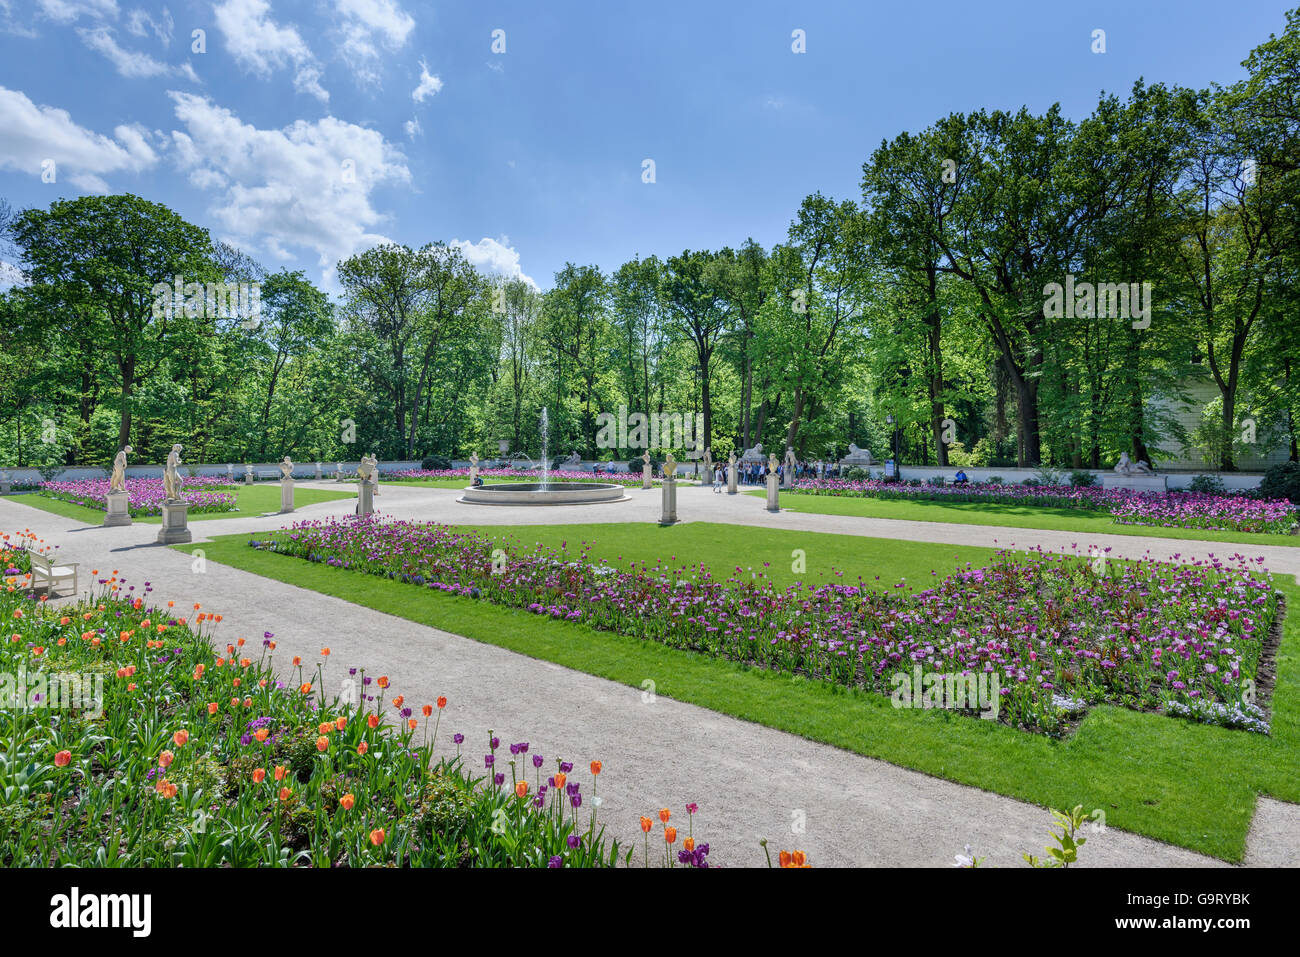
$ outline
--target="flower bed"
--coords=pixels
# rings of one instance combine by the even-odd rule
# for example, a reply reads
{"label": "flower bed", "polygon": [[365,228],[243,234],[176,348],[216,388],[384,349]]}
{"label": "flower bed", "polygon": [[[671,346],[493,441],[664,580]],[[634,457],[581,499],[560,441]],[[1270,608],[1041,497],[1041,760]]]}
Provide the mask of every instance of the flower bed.
{"label": "flower bed", "polygon": [[[592,761],[589,780],[576,781],[571,763],[544,759],[523,741],[505,748],[490,732],[485,751],[486,778],[474,778],[461,758],[464,736],[440,730],[446,698],[414,710],[383,678],[351,670],[358,703],[322,700],[318,689],[342,679],[325,648],[314,665],[295,660],[288,685],[274,676],[275,637],[267,633],[256,650],[240,639],[215,654],[211,642],[222,615],[148,606],[150,586],[134,589],[115,573],[98,579],[98,592],[89,603],[54,607],[25,593],[27,576],[7,576],[0,591],[0,613],[12,634],[0,646],[0,676],[18,676],[20,694],[0,708],[0,866],[447,866],[605,867],[629,861],[636,847],[607,840],[593,799],[601,764]],[[708,845],[677,837],[664,809],[656,860],[707,867]],[[0,692],[16,695],[12,680]]]}
{"label": "flower bed", "polygon": [[870,480],[821,479],[802,482],[791,492],[808,495],[950,502],[965,502],[1072,509],[1112,514],[1115,523],[1138,525],[1279,534],[1292,534],[1300,524],[1300,509],[1285,499],[1270,500],[1246,493],[1222,495],[1177,491],[1165,493],[1091,487],[1044,485],[1033,486],[986,483],[957,486],[916,485]]}
{"label": "flower bed", "polygon": [[701,568],[697,577],[682,577],[661,569],[618,570],[543,548],[493,562],[494,540],[442,526],[368,517],[299,523],[254,547],[530,611],[718,657],[888,694],[919,667],[929,674],[998,677],[997,719],[1026,729],[1057,733],[1087,704],[1105,702],[1141,709],[1209,701],[1235,705],[1250,702],[1263,644],[1280,613],[1268,574],[1251,569],[1245,559],[1188,565],[1154,562],[1108,564],[1074,555],[1000,553],[992,565],[958,571],[925,590],[874,590],[863,585],[794,585],[780,590],[765,578],[720,580]]}
{"label": "flower bed", "polygon": [[[223,490],[232,488],[227,479],[219,476],[196,476],[182,478],[181,498],[190,504],[191,513],[216,513],[236,511],[238,507],[234,494]],[[86,479],[66,482],[43,482],[40,486],[41,493],[56,499],[103,511],[107,509],[107,496],[111,487],[108,479]],[[161,515],[165,494],[163,480],[159,478],[128,478],[125,482],[128,498],[128,511],[134,517]]]}
{"label": "flower bed", "polygon": [[[626,472],[597,474],[587,471],[550,470],[547,474],[549,481],[577,482],[617,484],[629,487],[642,485],[641,475],[633,476]],[[412,481],[424,479],[464,479],[468,485],[470,473],[468,469],[456,469],[434,470],[413,469],[382,473],[381,478],[385,481]],[[493,480],[535,482],[540,481],[541,472],[509,469],[479,469],[479,475],[486,481]]]}

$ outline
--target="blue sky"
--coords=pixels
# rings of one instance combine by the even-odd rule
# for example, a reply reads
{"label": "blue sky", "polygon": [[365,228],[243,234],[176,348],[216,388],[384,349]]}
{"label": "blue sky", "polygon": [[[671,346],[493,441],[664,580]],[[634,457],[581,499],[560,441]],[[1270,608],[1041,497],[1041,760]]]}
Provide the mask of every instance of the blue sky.
{"label": "blue sky", "polygon": [[[1125,93],[1136,78],[1201,87],[1240,78],[1248,50],[1283,28],[1285,3],[1142,0],[1068,4],[1057,0],[791,3],[731,0],[629,2],[345,0],[0,0],[0,194],[18,208],[91,192],[132,192],[163,203],[274,268],[299,268],[332,291],[334,261],[377,242],[459,241],[484,269],[527,276],[545,289],[566,260],[613,269],[632,256],[781,240],[801,198],[813,191],[857,199],[861,164],[882,140],[957,110],[1061,106],[1070,117],[1086,115],[1102,90]],[[1106,53],[1092,53],[1093,30],[1105,30]],[[792,52],[794,30],[805,31],[806,53]],[[655,183],[641,181],[645,159],[654,160]],[[192,52],[194,30],[204,30],[205,53]],[[504,30],[505,53],[492,52],[494,30]],[[41,180],[52,159],[55,182]]]}

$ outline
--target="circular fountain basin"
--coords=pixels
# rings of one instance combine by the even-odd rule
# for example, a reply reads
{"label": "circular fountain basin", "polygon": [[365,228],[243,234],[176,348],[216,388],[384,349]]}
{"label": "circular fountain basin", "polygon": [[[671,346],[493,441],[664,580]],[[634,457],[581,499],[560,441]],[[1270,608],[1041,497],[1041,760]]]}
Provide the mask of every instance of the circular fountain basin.
{"label": "circular fountain basin", "polygon": [[485,484],[478,487],[467,487],[458,501],[475,504],[514,505],[518,506],[587,504],[622,501],[626,499],[624,487],[616,484],[576,482],[551,482],[544,486],[539,483],[523,483],[503,482]]}

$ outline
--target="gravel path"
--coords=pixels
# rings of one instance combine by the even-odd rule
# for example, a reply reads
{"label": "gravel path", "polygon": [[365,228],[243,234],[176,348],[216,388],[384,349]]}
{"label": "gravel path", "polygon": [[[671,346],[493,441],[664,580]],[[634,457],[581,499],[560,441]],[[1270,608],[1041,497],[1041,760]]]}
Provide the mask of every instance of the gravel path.
{"label": "gravel path", "polygon": [[[638,816],[669,806],[684,834],[686,802],[698,801],[697,837],[710,842],[716,863],[734,866],[762,864],[759,837],[769,837],[772,847],[804,849],[815,866],[947,866],[967,843],[992,866],[1019,866],[1022,851],[1041,852],[1052,819],[1043,808],[914,772],[666,698],[645,699],[641,691],[211,562],[198,574],[189,555],[153,544],[159,526],[139,523],[121,529],[92,526],[23,505],[21,495],[0,499],[0,530],[32,529],[88,568],[119,568],[131,583],[152,582],[154,598],[223,614],[218,638],[257,640],[265,630],[276,634],[279,658],[314,660],[322,646],[332,647],[327,686],[353,664],[394,678],[394,688],[417,707],[443,693],[450,698],[440,737],[463,731],[470,767],[479,766],[489,728],[506,743],[528,740],[532,752],[573,761],[580,771],[591,758],[603,761],[601,817],[620,841],[639,842]],[[706,488],[678,487],[681,518],[962,544],[1068,547],[1074,542],[1112,546],[1116,557],[1230,554],[1240,546],[1116,536],[1080,537],[1067,533],[786,513],[768,515],[759,497],[715,495]],[[384,485],[375,505],[397,517],[479,524],[522,524],[654,521],[660,494],[633,489],[622,504],[544,508],[483,507],[456,503],[457,491]],[[1216,860],[1112,828],[1090,836],[1085,863],[1104,866],[1186,866],[1222,864]],[[1292,864],[1300,855],[1300,807],[1262,800],[1247,852],[1247,864]],[[195,542],[210,536],[280,528],[286,516],[192,521]],[[1294,574],[1300,566],[1293,549],[1245,549],[1269,557],[1267,567]],[[296,517],[322,517],[351,512],[351,500],[302,507]],[[589,792],[589,774],[576,775]]]}

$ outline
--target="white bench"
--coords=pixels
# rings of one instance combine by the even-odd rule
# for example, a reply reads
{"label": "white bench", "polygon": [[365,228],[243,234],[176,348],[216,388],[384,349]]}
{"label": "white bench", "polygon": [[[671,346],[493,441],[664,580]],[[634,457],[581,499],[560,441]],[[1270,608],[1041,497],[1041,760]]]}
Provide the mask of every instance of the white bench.
{"label": "white bench", "polygon": [[38,579],[45,579],[46,596],[51,596],[56,582],[68,579],[72,579],[74,596],[79,592],[78,581],[78,563],[72,562],[57,564],[44,554],[29,550],[28,554],[30,559],[33,587],[36,587]]}
{"label": "white bench", "polygon": [[282,476],[278,469],[276,470],[261,470],[256,472],[256,480],[277,480]]}

